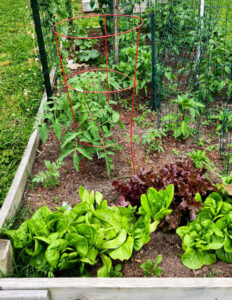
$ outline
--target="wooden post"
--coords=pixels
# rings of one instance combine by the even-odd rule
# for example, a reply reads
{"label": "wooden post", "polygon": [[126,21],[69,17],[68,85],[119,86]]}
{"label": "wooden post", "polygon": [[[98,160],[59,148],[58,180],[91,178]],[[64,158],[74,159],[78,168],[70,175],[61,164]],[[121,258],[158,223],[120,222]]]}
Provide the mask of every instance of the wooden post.
{"label": "wooden post", "polygon": [[[115,41],[115,51],[114,60],[115,64],[118,64],[119,62],[119,37],[117,36],[118,30],[118,17],[116,16],[114,16],[114,25]],[[119,9],[118,0],[114,0],[113,5],[114,3],[114,14],[119,14]]]}

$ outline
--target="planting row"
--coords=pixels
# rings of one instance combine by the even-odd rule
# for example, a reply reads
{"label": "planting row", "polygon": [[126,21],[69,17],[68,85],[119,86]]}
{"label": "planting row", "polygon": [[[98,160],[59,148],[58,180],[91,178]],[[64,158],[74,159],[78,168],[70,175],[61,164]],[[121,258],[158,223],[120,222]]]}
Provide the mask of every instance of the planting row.
{"label": "planting row", "polygon": [[[174,229],[181,238],[183,250],[181,260],[185,267],[192,269],[199,269],[203,266],[216,263],[217,259],[227,263],[232,263],[232,237],[231,233],[232,215],[232,201],[220,183],[215,185],[206,177],[206,169],[197,169],[189,159],[183,162],[166,164],[158,173],[144,170],[124,182],[114,181],[113,184],[120,193],[120,201],[115,203],[108,202],[100,192],[89,192],[80,185],[79,190],[79,196],[82,201],[73,207],[67,203],[52,210],[45,205],[38,209],[31,218],[25,221],[16,230],[3,229],[2,234],[12,240],[14,248],[16,265],[26,265],[29,270],[23,272],[37,276],[94,276],[105,277],[124,276],[126,260],[133,261],[134,252],[140,251],[156,233],[169,230],[175,236]],[[160,253],[153,262],[149,257],[141,266],[145,276],[162,276],[162,267],[157,266],[163,261]],[[150,245],[148,250],[155,251],[154,247]]]}

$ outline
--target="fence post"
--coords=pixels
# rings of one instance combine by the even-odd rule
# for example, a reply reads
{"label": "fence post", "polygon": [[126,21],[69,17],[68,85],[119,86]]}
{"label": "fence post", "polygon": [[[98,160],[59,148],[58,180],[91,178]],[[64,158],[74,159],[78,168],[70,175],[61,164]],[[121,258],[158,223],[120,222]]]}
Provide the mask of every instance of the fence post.
{"label": "fence post", "polygon": [[152,110],[157,110],[158,106],[157,99],[157,91],[156,86],[157,88],[156,67],[156,60],[155,41],[155,13],[153,12],[152,11],[150,15],[151,25],[151,39],[152,57],[152,95],[151,106]]}
{"label": "fence post", "polygon": [[[116,16],[114,16],[114,25],[115,41],[115,47],[114,45],[115,51],[114,60],[115,64],[118,64],[119,62],[119,38],[117,34],[118,34],[118,17]],[[118,0],[114,0],[114,14],[119,14],[119,9]]]}
{"label": "fence post", "polygon": [[49,74],[49,72],[47,60],[47,56],[45,48],[44,41],[41,24],[39,12],[39,9],[37,0],[30,0],[32,11],[35,29],[36,32],[39,49],[41,61],[45,87],[47,95],[48,98],[52,97],[52,92]]}
{"label": "fence post", "polygon": [[[68,19],[71,19],[73,16],[72,11],[72,7],[71,0],[66,0],[65,7],[66,5],[66,10],[68,15]],[[71,20],[69,23],[69,35],[72,35],[73,29],[73,23]]]}
{"label": "fence post", "polygon": [[202,38],[201,36],[204,24],[203,17],[204,19],[205,7],[205,0],[200,0],[199,5],[199,39],[200,43],[197,48],[196,63],[196,70],[198,71],[199,66],[200,62],[201,54],[202,56],[201,49]]}

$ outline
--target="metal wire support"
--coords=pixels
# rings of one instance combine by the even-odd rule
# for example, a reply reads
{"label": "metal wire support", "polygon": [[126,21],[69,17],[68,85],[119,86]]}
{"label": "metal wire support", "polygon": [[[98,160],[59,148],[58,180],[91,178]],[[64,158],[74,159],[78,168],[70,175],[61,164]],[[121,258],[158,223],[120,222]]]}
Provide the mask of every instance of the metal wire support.
{"label": "metal wire support", "polygon": [[[70,93],[70,90],[81,93],[86,94],[101,94],[106,95],[107,103],[110,104],[110,95],[113,94],[132,89],[132,104],[131,115],[130,120],[122,117],[120,118],[123,119],[128,123],[130,127],[130,131],[129,135],[125,137],[118,142],[104,145],[95,145],[82,141],[78,143],[91,147],[100,148],[106,148],[114,146],[120,144],[126,140],[130,140],[131,158],[134,175],[135,173],[135,165],[133,153],[132,134],[133,136],[133,121],[134,105],[136,86],[136,77],[138,54],[139,47],[140,29],[143,24],[143,20],[139,17],[135,16],[115,14],[101,14],[103,15],[86,16],[78,17],[65,20],[61,21],[54,25],[52,29],[54,34],[61,65],[65,85],[66,89],[71,110],[74,127],[75,131],[78,132],[79,124],[76,123],[75,115]],[[66,38],[70,40],[90,40],[95,39],[100,40],[104,40],[105,49],[106,67],[104,68],[97,68],[73,72],[72,74],[66,75],[64,64],[59,44],[59,36],[63,39]],[[135,60],[134,75],[133,77],[125,74],[117,70],[111,69],[109,68],[108,53],[109,55],[108,43],[108,39],[112,37],[115,38],[128,33],[130,33],[133,31],[137,32],[137,38]],[[94,18],[92,17],[103,19],[104,29],[104,35],[96,36],[87,36],[83,37],[79,36],[69,36],[59,33],[59,26],[63,24],[68,22],[70,24],[71,21],[78,20],[86,18]],[[82,90],[72,87],[68,82],[69,79],[75,76],[78,76],[84,73],[91,72],[97,73],[97,72],[104,71],[106,72],[107,89],[99,91],[93,90],[91,91],[86,89]],[[107,31],[107,18],[111,19],[115,17],[123,19],[124,18],[130,19],[134,18],[141,23],[138,25],[131,29],[121,32],[112,33]],[[109,72],[118,74],[127,78],[131,80],[131,85],[125,88],[114,90],[116,89],[111,89],[109,82]]]}
{"label": "metal wire support", "polygon": [[42,67],[44,79],[45,88],[46,88],[47,97],[50,98],[52,97],[52,92],[50,80],[49,76],[49,72],[47,58],[42,30],[40,19],[39,9],[37,0],[31,0],[31,5],[33,16],[34,23],[35,27],[39,49]]}

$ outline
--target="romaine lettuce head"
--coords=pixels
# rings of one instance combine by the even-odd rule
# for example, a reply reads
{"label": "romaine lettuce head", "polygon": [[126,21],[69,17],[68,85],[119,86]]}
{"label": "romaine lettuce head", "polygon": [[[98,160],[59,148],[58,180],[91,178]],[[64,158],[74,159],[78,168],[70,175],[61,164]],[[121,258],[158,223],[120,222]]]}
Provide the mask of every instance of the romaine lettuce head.
{"label": "romaine lettuce head", "polygon": [[181,258],[182,261],[185,266],[192,269],[199,269],[204,265],[208,265],[216,262],[216,256],[214,250],[220,249],[224,244],[224,237],[223,233],[216,225],[213,221],[206,219],[196,219],[196,220],[188,224],[188,226],[179,227],[176,232],[182,239],[182,246],[185,251]]}
{"label": "romaine lettuce head", "polygon": [[147,195],[143,194],[141,197],[141,206],[139,209],[139,214],[142,215],[147,215],[152,218],[152,219],[157,221],[161,221],[164,217],[172,212],[172,210],[168,209],[171,203],[174,196],[174,186],[175,185],[171,184],[164,190],[157,191],[155,188],[150,187],[148,190]]}

